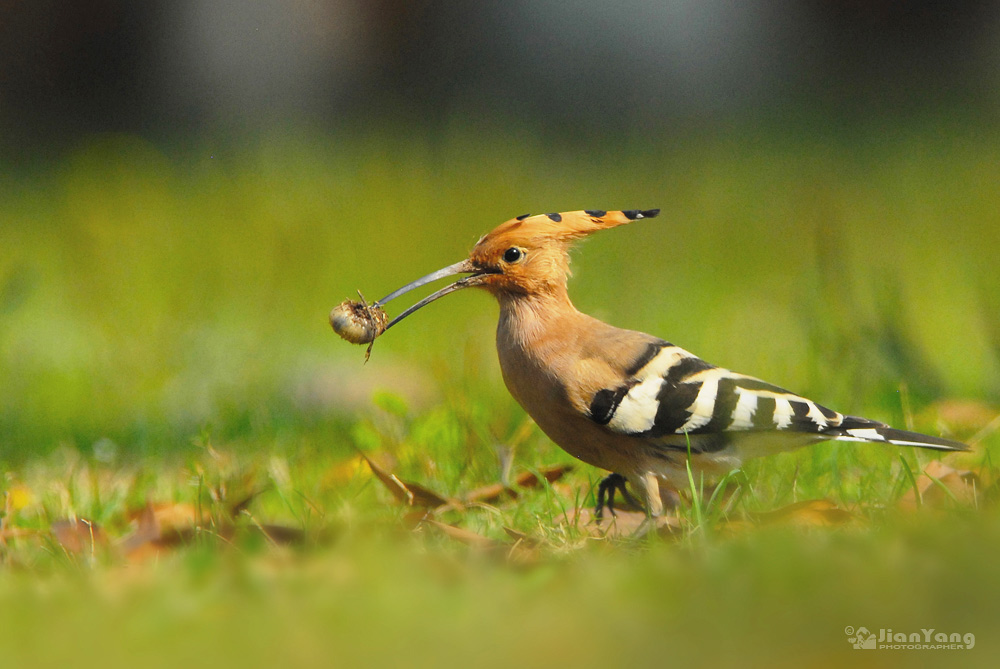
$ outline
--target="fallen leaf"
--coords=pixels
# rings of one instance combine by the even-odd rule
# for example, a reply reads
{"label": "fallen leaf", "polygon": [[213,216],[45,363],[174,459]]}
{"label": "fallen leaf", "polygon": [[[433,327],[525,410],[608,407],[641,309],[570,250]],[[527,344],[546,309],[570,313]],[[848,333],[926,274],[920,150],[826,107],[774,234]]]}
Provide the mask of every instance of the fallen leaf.
{"label": "fallen leaf", "polygon": [[428,518],[425,518],[421,523],[435,528],[451,538],[462,543],[478,549],[494,549],[503,546],[503,544],[471,531]]}
{"label": "fallen leaf", "polygon": [[253,500],[268,490],[268,486],[253,489],[246,493],[235,502],[231,503],[227,509],[230,518],[235,518],[248,510],[249,507]]}
{"label": "fallen leaf", "polygon": [[509,528],[504,528],[507,533],[518,540],[512,543],[493,540],[472,531],[425,517],[421,523],[434,528],[454,540],[492,557],[499,558],[509,564],[521,567],[537,564],[541,558],[540,553],[537,549],[538,542],[532,540],[525,535]]}
{"label": "fallen leaf", "polygon": [[160,554],[162,547],[158,545],[160,537],[160,529],[155,517],[155,512],[148,502],[145,507],[134,515],[132,519],[136,526],[135,532],[123,539],[120,545],[121,551],[130,562],[141,562]]}
{"label": "fallen leaf", "polygon": [[462,496],[462,500],[466,503],[473,503],[492,504],[505,498],[516,499],[518,496],[517,491],[501,483],[496,483],[480,487],[467,492]]}
{"label": "fallen leaf", "polygon": [[969,470],[957,469],[936,460],[929,463],[924,470],[915,480],[916,487],[908,489],[898,502],[898,508],[905,510],[914,510],[921,507],[939,507],[954,504],[970,506],[976,504],[977,490],[982,488],[978,474]]}
{"label": "fallen leaf", "polygon": [[515,499],[519,496],[516,487],[525,488],[533,488],[539,485],[542,479],[552,483],[557,481],[573,468],[572,465],[565,464],[552,466],[541,470],[536,473],[532,471],[524,471],[514,479],[513,486],[506,486],[500,482],[480,487],[466,493],[462,498],[466,503],[478,503],[491,504],[505,498]]}
{"label": "fallen leaf", "polygon": [[272,543],[281,545],[296,544],[302,543],[305,539],[305,532],[299,528],[289,526],[273,524],[256,524],[255,522],[254,526],[269,539]]}
{"label": "fallen leaf", "polygon": [[195,506],[189,503],[159,503],[155,504],[147,504],[146,509],[151,511],[160,529],[161,535],[176,532],[183,532],[203,523],[204,519]]}
{"label": "fallen leaf", "polygon": [[524,546],[533,548],[539,546],[542,542],[538,539],[512,528],[504,526],[503,528],[506,533],[517,542],[524,545]]}
{"label": "fallen leaf", "polygon": [[778,509],[767,512],[751,514],[751,518],[760,524],[769,525],[787,525],[801,527],[829,527],[843,525],[856,519],[855,515],[839,507],[830,500],[822,499],[816,499],[797,502]]}
{"label": "fallen leaf", "polygon": [[247,510],[241,511],[241,516],[249,519],[249,524],[237,524],[226,522],[220,525],[210,525],[203,519],[199,521],[197,510],[193,505],[180,503],[147,503],[143,508],[130,514],[130,518],[135,524],[135,531],[121,542],[120,549],[131,562],[138,562],[159,555],[165,551],[191,544],[199,534],[227,543],[236,536],[246,536],[247,531],[257,531],[274,544],[284,544],[301,543],[305,538],[305,533],[299,528],[275,524],[259,523]]}
{"label": "fallen leaf", "polygon": [[7,539],[17,539],[36,536],[40,534],[39,530],[32,529],[3,527],[0,531],[0,547]]}
{"label": "fallen leaf", "polygon": [[995,431],[1000,425],[1000,411],[995,407],[977,400],[965,399],[948,399],[932,403],[920,416],[922,422],[932,425],[938,423],[939,431],[960,440],[972,440],[976,437],[982,438],[987,434],[979,434],[991,426],[990,432]]}
{"label": "fallen leaf", "polygon": [[[569,464],[562,464],[549,467],[538,471],[544,479],[550,483],[557,481],[574,468]],[[526,471],[516,477],[514,482],[518,487],[529,488],[534,487],[540,483],[540,479],[536,473],[532,471]]]}
{"label": "fallen leaf", "polygon": [[88,520],[80,518],[62,520],[52,523],[50,530],[54,538],[65,551],[72,554],[82,554],[93,553],[97,546],[106,546],[107,538],[104,532],[100,527]]}
{"label": "fallen leaf", "polygon": [[429,508],[437,508],[445,506],[459,506],[454,500],[450,500],[439,495],[433,491],[419,484],[408,481],[400,481],[412,495],[411,505]]}
{"label": "fallen leaf", "polygon": [[413,499],[413,495],[402,482],[394,475],[387,472],[377,465],[362,452],[361,456],[369,466],[372,472],[398,501],[408,505],[412,505]]}
{"label": "fallen leaf", "polygon": [[404,482],[394,475],[384,470],[362,453],[361,457],[365,460],[375,475],[398,501],[410,506],[418,506],[430,508],[436,508],[448,505],[460,506],[455,500],[450,500],[419,484],[411,482]]}
{"label": "fallen leaf", "polygon": [[155,504],[148,502],[143,508],[129,514],[129,518],[135,525],[135,531],[121,542],[120,548],[130,561],[139,561],[160,554],[163,550],[191,542],[198,525],[198,513],[191,504]]}
{"label": "fallen leaf", "polygon": [[404,514],[401,520],[404,527],[408,530],[414,530],[426,519],[430,518],[434,512],[432,510],[424,509],[414,509]]}
{"label": "fallen leaf", "polygon": [[148,501],[145,506],[137,512],[130,513],[130,520],[136,523],[136,530],[130,538],[134,537],[136,542],[158,541],[161,536],[160,525],[156,515],[155,507]]}

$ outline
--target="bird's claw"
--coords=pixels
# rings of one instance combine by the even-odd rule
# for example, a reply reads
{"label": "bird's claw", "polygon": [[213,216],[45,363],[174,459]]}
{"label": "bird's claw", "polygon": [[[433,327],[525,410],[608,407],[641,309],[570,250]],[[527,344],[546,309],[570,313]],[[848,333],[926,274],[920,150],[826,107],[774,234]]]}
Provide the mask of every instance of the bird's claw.
{"label": "bird's claw", "polygon": [[616,491],[620,492],[626,505],[639,508],[644,508],[627,489],[625,476],[617,473],[611,473],[602,480],[598,486],[597,495],[597,501],[594,516],[599,524],[603,518],[604,508],[606,507],[612,517],[616,517],[614,505]]}

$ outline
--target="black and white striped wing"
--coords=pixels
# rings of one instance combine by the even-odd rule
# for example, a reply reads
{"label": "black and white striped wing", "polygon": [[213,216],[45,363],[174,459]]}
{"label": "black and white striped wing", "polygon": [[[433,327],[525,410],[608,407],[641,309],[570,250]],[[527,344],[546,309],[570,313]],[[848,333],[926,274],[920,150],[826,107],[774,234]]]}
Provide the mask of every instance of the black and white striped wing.
{"label": "black and white striped wing", "polygon": [[953,441],[894,429],[883,423],[841,414],[777,386],[709,364],[683,349],[662,341],[651,345],[633,367],[634,374],[620,387],[596,392],[590,407],[590,418],[613,432],[647,438],[671,447],[690,439],[693,450],[721,448],[729,439],[695,438],[699,435],[736,436],[740,433],[756,432],[813,435],[817,438],[889,443],[945,450],[962,450],[964,445]]}

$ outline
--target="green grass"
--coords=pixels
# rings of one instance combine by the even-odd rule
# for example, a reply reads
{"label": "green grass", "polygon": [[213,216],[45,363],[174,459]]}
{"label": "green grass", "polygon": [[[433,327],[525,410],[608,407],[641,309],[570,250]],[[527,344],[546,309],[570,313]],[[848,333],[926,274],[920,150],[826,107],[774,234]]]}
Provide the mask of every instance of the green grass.
{"label": "green grass", "polygon": [[[463,293],[443,300],[378,341],[369,364],[325,324],[329,309],[359,288],[371,299],[462,257],[480,235],[515,214],[587,208],[662,207],[661,217],[596,236],[576,252],[571,292],[579,308],[619,325],[654,332],[714,362],[781,384],[842,410],[937,434],[941,420],[962,439],[988,424],[1000,395],[1000,193],[1000,138],[995,128],[925,125],[841,134],[747,131],[683,140],[663,136],[555,146],[514,129],[503,135],[455,129],[429,140],[404,133],[273,136],[239,146],[197,146],[169,153],[134,137],[95,137],[45,169],[13,175],[0,184],[0,445],[3,528],[19,530],[0,544],[0,655],[11,666],[150,664],[451,665],[685,663],[810,664],[943,662],[987,666],[997,658],[1000,524],[990,490],[973,506],[948,500],[913,513],[897,506],[932,456],[911,451],[831,444],[750,463],[729,478],[735,492],[697,495],[679,511],[677,536],[603,540],[560,520],[567,510],[591,504],[600,472],[580,464],[566,479],[503,502],[442,513],[438,519],[495,541],[493,549],[471,549],[427,525],[413,532],[407,510],[356,459],[361,449],[402,477],[452,498],[517,473],[572,461],[531,426],[503,388],[493,353],[495,307],[485,295]],[[122,544],[134,529],[128,515],[148,502],[194,506],[206,519],[191,543],[143,560],[124,558]],[[973,651],[863,654],[846,642],[845,626],[975,633]],[[836,526],[767,521],[767,513],[810,499],[828,500],[853,518]],[[53,522],[84,517],[106,532],[110,545],[73,553],[50,535]],[[961,468],[996,467],[1000,438],[990,430]],[[253,531],[261,523],[301,531],[302,543],[276,546]],[[222,537],[228,506],[257,491],[233,538]],[[954,422],[940,400],[964,400],[979,417]],[[536,550],[512,549],[507,527],[541,542]]]}

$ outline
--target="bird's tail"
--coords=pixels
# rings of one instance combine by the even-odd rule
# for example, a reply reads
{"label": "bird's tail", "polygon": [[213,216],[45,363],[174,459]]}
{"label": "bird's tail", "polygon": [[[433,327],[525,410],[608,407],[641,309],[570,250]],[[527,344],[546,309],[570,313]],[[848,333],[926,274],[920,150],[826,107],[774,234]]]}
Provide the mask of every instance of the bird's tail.
{"label": "bird's tail", "polygon": [[839,440],[851,441],[888,443],[899,446],[917,447],[945,451],[965,451],[970,449],[966,444],[956,441],[893,428],[883,423],[853,416],[845,416],[843,422],[838,426],[830,431],[830,435]]}

